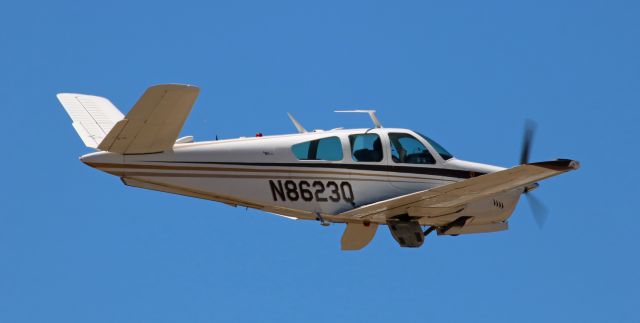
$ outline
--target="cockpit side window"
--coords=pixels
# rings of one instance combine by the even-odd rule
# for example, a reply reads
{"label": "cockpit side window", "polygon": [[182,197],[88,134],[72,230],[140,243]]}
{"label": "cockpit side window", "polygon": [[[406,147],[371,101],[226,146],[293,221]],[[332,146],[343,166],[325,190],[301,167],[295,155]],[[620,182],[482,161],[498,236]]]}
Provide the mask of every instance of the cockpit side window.
{"label": "cockpit side window", "polygon": [[453,158],[453,155],[450,153],[443,147],[438,143],[430,138],[422,134],[418,133],[418,135],[419,135],[425,139],[437,152],[444,160],[447,160]]}
{"label": "cockpit side window", "polygon": [[329,137],[327,138],[319,139],[296,144],[291,147],[292,153],[300,160],[317,160],[338,161],[343,159],[342,146],[339,137]]}
{"label": "cockpit side window", "polygon": [[352,159],[357,162],[379,162],[383,159],[383,155],[382,146],[380,138],[377,134],[356,134],[354,135],[350,135],[349,138],[351,149],[352,155]]}
{"label": "cockpit side window", "polygon": [[404,133],[389,133],[390,144],[391,148],[391,155],[393,162],[397,163],[420,164],[435,164],[435,160],[426,147],[421,142],[411,135]]}

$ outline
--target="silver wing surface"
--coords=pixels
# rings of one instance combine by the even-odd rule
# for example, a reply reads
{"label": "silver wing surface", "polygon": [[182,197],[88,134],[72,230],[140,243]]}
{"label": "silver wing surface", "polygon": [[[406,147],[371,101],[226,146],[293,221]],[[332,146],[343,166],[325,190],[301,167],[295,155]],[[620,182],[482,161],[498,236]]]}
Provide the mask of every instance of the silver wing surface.
{"label": "silver wing surface", "polygon": [[341,218],[352,222],[369,221],[375,223],[385,223],[387,219],[406,214],[412,217],[423,217],[427,216],[434,217],[457,213],[463,210],[468,204],[477,200],[505,192],[525,188],[541,180],[580,168],[579,162],[572,160],[562,160],[524,164],[505,170],[483,175],[454,183],[427,190],[417,192],[366,205],[338,214],[335,218]]}

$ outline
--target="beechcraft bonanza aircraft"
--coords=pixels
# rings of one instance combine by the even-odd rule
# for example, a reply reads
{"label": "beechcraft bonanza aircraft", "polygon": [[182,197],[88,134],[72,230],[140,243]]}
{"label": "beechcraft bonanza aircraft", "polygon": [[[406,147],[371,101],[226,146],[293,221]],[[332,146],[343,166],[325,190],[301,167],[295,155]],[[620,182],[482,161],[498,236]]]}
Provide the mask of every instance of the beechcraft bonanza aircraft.
{"label": "beechcraft bonanza aircraft", "polygon": [[368,112],[375,126],[367,129],[340,129],[308,131],[289,114],[299,133],[292,134],[195,142],[191,136],[177,138],[200,91],[194,86],[171,84],[150,87],[125,117],[108,99],[96,96],[61,92],[57,97],[73,121],[73,126],[86,146],[99,150],[79,158],[85,164],[121,178],[125,185],[211,200],[231,205],[258,209],[291,219],[316,220],[325,225],[332,223],[347,223],[341,241],[342,250],[356,250],[365,247],[373,238],[379,225],[387,225],[394,239],[403,247],[420,247],[429,233],[436,231],[438,235],[453,235],[500,231],[508,229],[508,220],[521,196],[538,187],[537,182],[579,168],[578,161],[564,159],[533,163],[528,162],[533,128],[526,129],[520,165],[509,169],[457,159],[429,137],[407,129],[383,128],[373,112],[360,110],[348,112]]}

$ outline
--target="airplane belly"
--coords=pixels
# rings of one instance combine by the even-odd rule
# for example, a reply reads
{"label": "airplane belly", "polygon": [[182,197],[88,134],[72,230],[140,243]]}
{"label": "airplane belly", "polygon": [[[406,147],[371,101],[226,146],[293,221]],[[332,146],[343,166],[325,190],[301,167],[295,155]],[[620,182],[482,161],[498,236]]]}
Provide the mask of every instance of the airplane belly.
{"label": "airplane belly", "polygon": [[267,190],[260,187],[259,180],[248,178],[218,177],[210,176],[201,176],[195,177],[175,175],[177,176],[147,176],[136,174],[133,176],[126,176],[126,178],[131,178],[145,182],[152,183],[183,192],[184,195],[190,195],[198,197],[208,197],[213,200],[220,199],[235,202],[229,204],[236,204],[256,207],[259,206],[269,205],[270,195]]}

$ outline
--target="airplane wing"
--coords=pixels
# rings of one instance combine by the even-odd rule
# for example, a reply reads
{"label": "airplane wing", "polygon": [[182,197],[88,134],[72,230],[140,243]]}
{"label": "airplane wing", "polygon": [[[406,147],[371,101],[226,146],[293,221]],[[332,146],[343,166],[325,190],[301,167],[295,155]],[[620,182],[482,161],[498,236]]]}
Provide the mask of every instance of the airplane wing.
{"label": "airplane wing", "polygon": [[395,216],[405,214],[416,216],[430,212],[454,212],[461,209],[468,203],[478,199],[518,188],[524,188],[538,181],[570,171],[574,170],[579,168],[579,162],[572,160],[561,160],[525,164],[501,171],[483,175],[458,182],[393,198],[363,206],[338,214],[339,217],[380,222]]}

